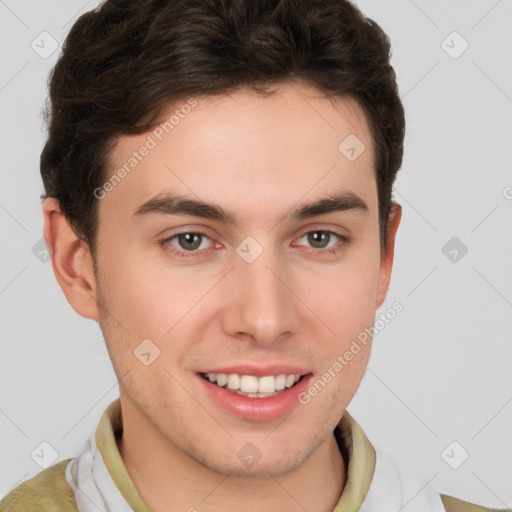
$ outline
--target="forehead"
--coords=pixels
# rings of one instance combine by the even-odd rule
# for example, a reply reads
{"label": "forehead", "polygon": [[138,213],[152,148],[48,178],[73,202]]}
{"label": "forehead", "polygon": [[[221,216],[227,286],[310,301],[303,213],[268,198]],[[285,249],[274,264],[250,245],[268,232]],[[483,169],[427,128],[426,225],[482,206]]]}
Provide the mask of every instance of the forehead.
{"label": "forehead", "polygon": [[263,96],[250,89],[242,88],[228,94],[187,98],[170,106],[159,125],[145,134],[121,137],[110,158],[109,177],[113,177],[123,167],[126,171],[100,203],[100,210],[108,208],[111,215],[128,218],[144,203],[156,195],[168,192],[191,196],[203,201],[226,205],[227,210],[257,215],[261,220],[283,214],[283,209],[291,207],[303,198],[312,199],[330,192],[344,190],[363,196],[370,207],[376,207],[376,188],[373,147],[365,115],[356,101],[350,98],[327,99],[321,92],[313,87],[283,84],[274,95]]}

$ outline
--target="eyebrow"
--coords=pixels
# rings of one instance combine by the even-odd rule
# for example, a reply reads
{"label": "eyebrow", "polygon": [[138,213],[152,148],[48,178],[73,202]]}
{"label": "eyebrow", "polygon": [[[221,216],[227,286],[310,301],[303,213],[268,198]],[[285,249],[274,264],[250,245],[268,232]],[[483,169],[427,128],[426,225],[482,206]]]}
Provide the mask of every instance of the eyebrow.
{"label": "eyebrow", "polygon": [[[143,203],[132,215],[140,218],[153,215],[190,215],[216,221],[229,225],[237,225],[237,219],[235,213],[224,210],[221,206],[178,194],[168,193],[162,193]],[[294,208],[283,216],[284,221],[295,222],[329,213],[353,210],[367,213],[369,209],[365,201],[355,193],[347,191],[339,193],[334,193],[310,203],[302,204]]]}

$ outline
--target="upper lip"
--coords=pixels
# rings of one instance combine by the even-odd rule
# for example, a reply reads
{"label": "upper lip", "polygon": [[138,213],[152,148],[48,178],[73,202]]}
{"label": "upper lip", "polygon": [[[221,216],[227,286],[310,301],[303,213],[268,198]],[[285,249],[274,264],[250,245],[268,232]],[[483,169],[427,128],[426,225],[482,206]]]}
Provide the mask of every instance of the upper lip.
{"label": "upper lip", "polygon": [[296,366],[285,364],[275,364],[262,366],[251,364],[239,364],[231,366],[225,366],[213,369],[202,370],[197,373],[208,373],[232,374],[249,375],[260,377],[264,376],[285,374],[304,375],[311,373],[311,370],[303,367]]}

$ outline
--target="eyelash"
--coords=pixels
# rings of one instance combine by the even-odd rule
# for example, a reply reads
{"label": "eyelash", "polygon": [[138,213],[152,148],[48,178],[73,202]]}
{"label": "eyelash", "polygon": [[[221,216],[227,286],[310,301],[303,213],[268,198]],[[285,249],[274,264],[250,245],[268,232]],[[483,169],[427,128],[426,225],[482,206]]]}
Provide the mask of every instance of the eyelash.
{"label": "eyelash", "polygon": [[[204,231],[185,231],[159,241],[159,245],[173,254],[180,257],[191,257],[195,256],[201,252],[212,250],[208,249],[189,251],[181,251],[171,244],[171,240],[185,234],[194,234],[211,239]],[[350,239],[347,237],[331,230],[326,230],[318,229],[305,232],[299,238],[299,239],[309,234],[321,232],[322,233],[327,233],[333,235],[339,239],[337,246],[323,249],[317,249],[311,248],[312,252],[322,255],[334,255],[346,245],[350,243]]]}

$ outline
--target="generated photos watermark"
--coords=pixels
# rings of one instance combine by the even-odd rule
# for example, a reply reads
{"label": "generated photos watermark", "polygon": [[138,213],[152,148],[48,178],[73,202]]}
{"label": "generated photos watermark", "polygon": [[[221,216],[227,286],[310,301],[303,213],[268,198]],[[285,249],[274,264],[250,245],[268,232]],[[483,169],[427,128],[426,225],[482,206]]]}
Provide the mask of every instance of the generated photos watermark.
{"label": "generated photos watermark", "polygon": [[196,98],[189,98],[186,103],[174,110],[174,114],[170,116],[167,120],[159,124],[146,138],[145,142],[135,151],[133,151],[132,156],[126,160],[102,186],[94,189],[93,194],[96,199],[100,200],[104,198],[108,192],[112,191],[147,155],[163,140],[165,136],[171,132],[191,111],[198,104]]}
{"label": "generated photos watermark", "polygon": [[353,340],[350,346],[342,355],[338,355],[336,359],[322,375],[305,391],[299,394],[298,399],[301,404],[306,405],[324,389],[362,350],[362,346],[366,346],[371,339],[385,328],[403,309],[403,305],[396,300],[385,312],[379,314],[379,318],[375,322],[373,327],[366,328],[358,334],[357,338]]}

